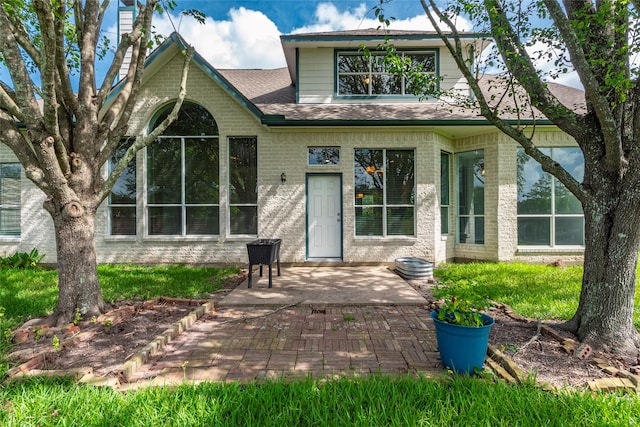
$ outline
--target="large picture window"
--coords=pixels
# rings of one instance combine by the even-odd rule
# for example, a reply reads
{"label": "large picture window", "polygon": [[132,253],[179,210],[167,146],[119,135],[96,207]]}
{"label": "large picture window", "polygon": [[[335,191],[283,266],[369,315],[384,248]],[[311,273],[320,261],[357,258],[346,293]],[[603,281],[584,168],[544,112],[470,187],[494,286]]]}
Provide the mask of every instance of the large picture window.
{"label": "large picture window", "polygon": [[394,235],[415,236],[415,187],[414,150],[356,149],[354,162],[355,192],[354,196],[355,204],[356,236],[389,236]]}
{"label": "large picture window", "polygon": [[[367,56],[358,51],[349,51],[347,52],[337,52],[337,94],[344,96],[377,96],[386,95],[413,96],[414,92],[421,89],[417,82],[408,77],[393,74],[385,63],[385,52],[372,52]],[[401,59],[411,61],[410,69],[419,70],[424,74],[435,77],[437,72],[437,58],[436,51],[403,51],[397,52]]]}
{"label": "large picture window", "polygon": [[[584,246],[584,218],[581,204],[577,198],[571,193],[553,176],[543,171],[540,165],[526,154],[523,149],[518,149],[517,157],[518,183],[518,244],[524,246]],[[579,148],[561,147],[563,148],[543,148],[543,152],[548,155],[568,171],[579,181],[583,179],[584,160]]]}
{"label": "large picture window", "polygon": [[[155,142],[148,147],[146,153],[147,170],[146,175],[147,231],[149,235],[169,235],[176,236],[219,235],[219,153],[218,130],[216,122],[207,110],[196,104],[185,102],[182,106],[178,117]],[[168,106],[155,120],[156,126],[168,115],[172,106]]]}
{"label": "large picture window", "polygon": [[21,187],[20,183],[21,167],[19,163],[0,163],[0,236],[7,237],[19,237],[21,233],[20,221],[21,211]]}
{"label": "large picture window", "polygon": [[[135,157],[127,166],[120,176],[113,188],[108,199],[109,219],[109,234],[114,236],[125,235],[136,235],[136,162]],[[132,142],[131,140],[125,140],[114,152],[109,163],[109,174],[113,170],[118,161],[123,157]]]}
{"label": "large picture window", "polygon": [[229,193],[230,225],[230,235],[257,235],[257,199],[258,195],[257,188],[257,137],[230,137],[229,142],[229,173],[230,189]]}
{"label": "large picture window", "polygon": [[459,243],[476,244],[484,244],[484,177],[485,171],[483,150],[477,150],[475,151],[465,152],[456,154],[457,177],[458,187],[458,236],[457,240]]}

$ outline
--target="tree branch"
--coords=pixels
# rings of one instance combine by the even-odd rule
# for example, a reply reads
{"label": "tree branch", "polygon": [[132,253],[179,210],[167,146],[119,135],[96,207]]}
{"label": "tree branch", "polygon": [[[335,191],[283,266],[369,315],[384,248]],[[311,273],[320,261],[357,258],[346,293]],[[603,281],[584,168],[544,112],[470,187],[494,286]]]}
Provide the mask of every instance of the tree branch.
{"label": "tree branch", "polygon": [[531,104],[557,125],[562,130],[575,137],[582,134],[584,127],[580,116],[571,109],[564,106],[550,91],[547,86],[541,79],[531,59],[518,35],[505,15],[503,7],[498,0],[486,0],[484,4],[490,19],[492,34],[509,72],[517,79],[520,86],[525,89],[530,99]]}
{"label": "tree branch", "polygon": [[[146,59],[146,45],[150,35],[149,30],[152,16],[157,0],[149,0],[146,6],[141,6],[139,13],[134,22],[131,33],[123,34],[108,71],[99,92],[99,105],[103,105],[104,101],[111,92],[112,85],[123,63],[127,51],[131,46],[133,54],[135,53],[137,44],[143,38],[143,42],[139,44],[144,50],[142,57]],[[130,70],[132,69],[134,74],[138,64],[132,60],[130,64]],[[130,78],[128,71],[127,78],[130,84],[133,74]]]}
{"label": "tree branch", "polygon": [[[430,8],[424,0],[420,0],[430,22],[452,55],[458,67],[464,75],[474,94],[482,115],[500,130],[522,146],[527,154],[540,163],[543,169],[557,177],[579,200],[584,201],[590,196],[575,178],[551,158],[540,151],[531,140],[521,130],[514,127],[500,117],[495,110],[491,108],[479,84],[479,80],[473,73],[461,54],[462,53],[460,35],[454,23],[439,10],[434,0],[429,0]],[[456,44],[452,45],[447,34],[442,31],[436,17],[447,26]]]}
{"label": "tree branch", "polygon": [[9,30],[13,33],[18,43],[34,63],[38,69],[40,66],[40,53],[37,47],[32,43],[32,39],[26,30],[23,23],[20,19],[18,15],[7,14],[7,18],[10,24]]}
{"label": "tree branch", "polygon": [[44,180],[50,185],[48,194],[61,204],[59,206],[64,206],[71,202],[76,200],[75,194],[68,185],[68,181],[60,168],[54,146],[53,138],[50,135],[39,142],[34,141],[37,155],[40,161],[39,163],[42,167],[44,174]]}
{"label": "tree branch", "polygon": [[83,47],[82,42],[83,44],[83,38],[82,33],[84,25],[84,12],[82,2],[78,0],[73,0],[73,6],[74,14],[73,12],[75,22],[76,40],[79,50],[82,51]]}
{"label": "tree branch", "polygon": [[[3,131],[2,135],[3,141],[13,152],[24,167],[33,170],[39,169],[38,166],[38,161],[23,133],[18,128],[14,117],[0,109],[0,127]],[[40,171],[40,179],[33,180],[40,188],[43,184],[42,179],[42,174]]]}
{"label": "tree branch", "polygon": [[15,94],[14,101],[20,107],[22,120],[25,125],[35,124],[41,116],[39,107],[34,95],[35,90],[28,71],[21,54],[19,45],[14,35],[11,31],[11,25],[7,16],[4,5],[0,5],[0,51],[3,55],[5,63],[11,77],[13,89]]}
{"label": "tree branch", "polygon": [[105,162],[117,145],[122,136],[126,133],[131,115],[139,92],[146,59],[147,45],[150,35],[144,28],[150,28],[153,11],[151,5],[155,7],[155,3],[148,2],[146,7],[139,16],[140,20],[136,20],[133,32],[138,34],[132,47],[131,62],[123,85],[111,105],[109,110],[101,120],[101,136],[108,140],[107,150],[102,149],[97,156],[101,162]]}
{"label": "tree branch", "polygon": [[15,101],[15,94],[12,89],[5,84],[0,81],[0,109],[4,109],[8,112],[18,120],[24,123],[29,120],[28,116],[24,115],[22,111]]}
{"label": "tree branch", "polygon": [[579,76],[585,90],[587,100],[591,104],[598,119],[605,142],[605,155],[607,167],[611,173],[619,173],[623,161],[621,136],[618,131],[615,118],[611,110],[611,106],[605,96],[601,94],[600,85],[585,55],[580,41],[559,4],[554,0],[543,0],[562,37],[575,69]]}
{"label": "tree branch", "polygon": [[[145,136],[139,135],[136,140],[127,150],[125,154],[119,161],[105,182],[97,196],[99,203],[108,196],[116,182],[129,163],[135,156],[137,152],[154,142],[178,116],[182,104],[186,95],[187,80],[191,61],[194,51],[193,47],[190,45],[186,52],[182,72],[178,96],[176,101],[170,113],[155,129]],[[112,150],[104,150],[101,154],[102,157],[111,156]]]}
{"label": "tree branch", "polygon": [[57,79],[56,80],[57,69],[55,61],[57,44],[56,37],[54,12],[50,9],[47,1],[39,0],[34,0],[33,4],[39,21],[42,40],[41,62],[40,75],[43,93],[43,104],[44,126],[48,133],[56,140],[60,141],[60,134],[58,124],[58,105],[56,85]]}
{"label": "tree branch", "polygon": [[[56,26],[56,52],[57,54],[55,60],[58,72],[58,83],[56,85],[64,102],[66,110],[74,115],[77,114],[79,106],[69,78],[70,73],[65,55],[64,39],[65,35],[64,22],[60,23],[62,24]],[[61,16],[65,16],[67,12],[65,8],[65,2],[60,2],[59,10],[58,12]]]}
{"label": "tree branch", "polygon": [[89,111],[80,111],[77,120],[80,127],[88,126],[89,122],[97,117],[97,108],[93,102],[96,93],[95,72],[96,46],[100,29],[98,26],[97,18],[99,15],[99,6],[97,0],[88,0],[84,2],[83,16],[83,20],[78,37],[78,42],[81,47],[80,54],[80,74],[78,96],[78,100],[85,109],[90,106]]}

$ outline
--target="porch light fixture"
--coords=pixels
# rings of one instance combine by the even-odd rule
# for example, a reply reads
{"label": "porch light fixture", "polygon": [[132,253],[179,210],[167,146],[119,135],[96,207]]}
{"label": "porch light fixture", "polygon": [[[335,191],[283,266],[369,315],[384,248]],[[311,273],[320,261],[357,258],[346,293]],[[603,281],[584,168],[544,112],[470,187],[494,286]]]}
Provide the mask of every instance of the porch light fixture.
{"label": "porch light fixture", "polygon": [[281,173],[280,178],[282,184],[284,184],[285,183],[287,178],[286,179],[286,175],[283,171],[283,173]]}
{"label": "porch light fixture", "polygon": [[370,77],[368,76],[366,76],[364,80],[365,84],[368,85],[369,85],[370,81]]}

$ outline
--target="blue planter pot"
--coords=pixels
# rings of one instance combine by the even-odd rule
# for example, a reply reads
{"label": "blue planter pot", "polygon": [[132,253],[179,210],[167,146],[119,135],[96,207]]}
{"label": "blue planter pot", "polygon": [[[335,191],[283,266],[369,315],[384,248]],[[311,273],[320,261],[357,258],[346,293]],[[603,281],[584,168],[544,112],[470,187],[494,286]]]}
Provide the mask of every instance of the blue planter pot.
{"label": "blue planter pot", "polygon": [[452,324],[438,320],[436,311],[432,311],[431,316],[435,325],[437,342],[442,362],[445,367],[458,373],[473,374],[475,370],[483,367],[487,351],[490,330],[494,323],[494,319],[492,317],[482,314],[484,325],[479,327],[467,326],[463,326]]}

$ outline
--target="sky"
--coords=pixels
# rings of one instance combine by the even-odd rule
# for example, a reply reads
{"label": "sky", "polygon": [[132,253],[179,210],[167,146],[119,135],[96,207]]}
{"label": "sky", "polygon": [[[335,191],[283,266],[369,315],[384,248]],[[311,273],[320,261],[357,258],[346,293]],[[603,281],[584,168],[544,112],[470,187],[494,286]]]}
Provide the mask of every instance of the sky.
{"label": "sky", "polygon": [[[178,0],[175,12],[154,17],[153,23],[157,31],[166,36],[177,30],[213,67],[220,69],[272,69],[286,66],[280,39],[281,35],[300,33],[377,28],[380,24],[374,15],[374,9],[382,0]],[[394,17],[390,29],[409,30],[433,30],[419,0],[383,0],[385,17]],[[118,0],[113,0],[109,4],[103,24],[104,33],[111,41],[114,47],[117,43],[117,22],[118,8],[122,3]],[[198,23],[193,18],[181,15],[180,10],[198,9],[207,16],[205,25]],[[581,87],[575,72],[561,76],[557,82],[575,87]],[[97,64],[98,83],[106,72],[110,57]],[[473,27],[461,18],[459,29],[472,31]],[[6,71],[0,66],[0,80],[7,79]],[[539,64],[542,69],[546,64]]]}
{"label": "sky", "polygon": [[[172,13],[155,16],[153,23],[159,33],[167,35],[177,30],[210,64],[219,69],[272,69],[286,66],[279,36],[287,34],[377,28],[380,24],[374,13],[375,8],[381,4],[380,0],[177,0],[177,9]],[[390,29],[411,30],[433,30],[419,0],[383,0],[385,17],[394,17]],[[117,37],[116,10],[120,2],[116,0],[109,3],[112,10],[108,15],[110,19],[105,21],[106,32],[115,44]],[[574,87],[582,88],[575,72],[562,75],[555,81]],[[199,23],[190,17],[181,15],[180,10],[198,9],[207,16],[205,24]],[[465,19],[458,19],[458,29],[472,31],[472,27]],[[550,68],[552,64],[539,64],[540,69]]]}
{"label": "sky", "polygon": [[[260,68],[267,69],[286,66],[279,37],[284,34],[375,28],[380,25],[374,14],[374,7],[380,4],[380,0],[332,0],[328,1],[302,0],[231,1],[227,0],[178,0],[178,8],[174,13],[154,17],[154,26],[165,36],[176,30],[213,66],[220,69],[237,68]],[[386,16],[396,17],[391,28],[424,30],[431,29],[419,0],[394,0],[384,6]],[[179,10],[198,9],[207,15],[206,24],[202,25],[189,17],[179,17]],[[118,1],[113,1],[110,6],[114,11],[108,14],[114,20],[106,20],[108,34],[115,43],[117,29],[115,20]]]}

